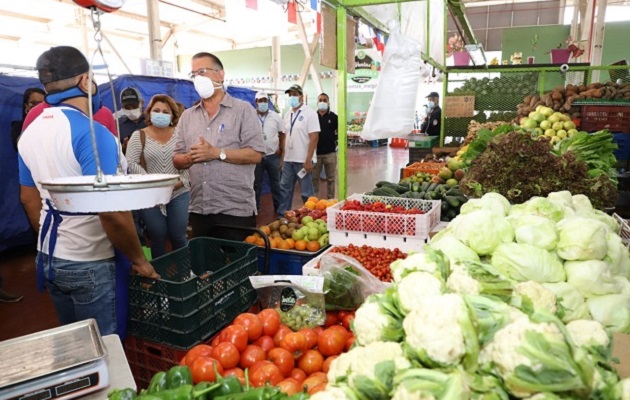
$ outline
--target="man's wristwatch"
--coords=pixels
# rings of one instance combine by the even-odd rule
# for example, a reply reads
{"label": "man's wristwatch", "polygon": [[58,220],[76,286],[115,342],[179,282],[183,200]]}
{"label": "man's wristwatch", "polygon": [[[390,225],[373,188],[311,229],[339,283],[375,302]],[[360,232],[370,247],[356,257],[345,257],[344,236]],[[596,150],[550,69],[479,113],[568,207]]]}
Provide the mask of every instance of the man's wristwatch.
{"label": "man's wristwatch", "polygon": [[223,148],[221,148],[220,151],[219,159],[222,161],[225,161],[227,157],[227,156]]}

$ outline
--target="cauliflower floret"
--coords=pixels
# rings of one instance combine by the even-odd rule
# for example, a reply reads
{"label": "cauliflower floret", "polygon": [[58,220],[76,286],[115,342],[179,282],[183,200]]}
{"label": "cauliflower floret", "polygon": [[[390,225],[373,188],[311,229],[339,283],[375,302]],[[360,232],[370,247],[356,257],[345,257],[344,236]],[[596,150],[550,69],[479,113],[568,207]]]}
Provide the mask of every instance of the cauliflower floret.
{"label": "cauliflower floret", "polygon": [[553,292],[546,288],[540,283],[533,281],[517,283],[514,288],[514,294],[527,297],[531,300],[535,311],[547,311],[553,314],[557,312],[556,296]]}
{"label": "cauliflower floret", "polygon": [[456,365],[466,353],[466,349],[464,341],[464,334],[458,320],[468,311],[461,295],[451,294],[444,295],[428,298],[406,316],[403,322],[403,326],[406,336],[406,342],[414,351],[426,351],[428,357],[435,362],[444,365]]}
{"label": "cauliflower floret", "polygon": [[610,338],[601,323],[593,320],[576,320],[567,324],[566,328],[570,335],[574,343],[578,346],[588,347],[591,346],[600,346],[607,348],[610,343]]}
{"label": "cauliflower floret", "polygon": [[394,281],[399,282],[403,279],[402,278],[411,272],[418,271],[424,271],[434,275],[437,277],[441,277],[448,270],[448,259],[443,256],[442,253],[425,246],[424,252],[409,254],[407,258],[394,261],[390,266],[394,280]]}
{"label": "cauliflower floret", "polygon": [[397,387],[391,399],[392,400],[438,400],[432,395],[427,395],[419,391],[414,391],[410,392],[406,387],[401,385]]}
{"label": "cauliflower floret", "polygon": [[630,378],[627,378],[622,380],[618,383],[621,389],[621,400],[630,400]]}
{"label": "cauliflower floret", "polygon": [[324,391],[315,394],[310,396],[310,400],[347,400],[348,398],[343,390],[340,388],[328,385]]}
{"label": "cauliflower floret", "polygon": [[[362,345],[366,345],[371,343],[385,340],[384,335],[384,330],[392,323],[392,319],[383,313],[379,304],[375,297],[365,302],[356,312],[353,324],[357,342]],[[389,339],[393,340],[394,338]]]}
{"label": "cauliflower floret", "polygon": [[444,285],[442,281],[436,278],[432,274],[425,272],[412,272],[403,278],[399,283],[397,289],[398,298],[401,311],[406,314],[418,306],[422,301],[431,296],[440,296],[444,291]]}
{"label": "cauliflower floret", "polygon": [[461,264],[457,263],[453,265],[451,273],[446,283],[448,291],[454,293],[476,295],[480,293],[481,289],[480,282],[473,278]]}

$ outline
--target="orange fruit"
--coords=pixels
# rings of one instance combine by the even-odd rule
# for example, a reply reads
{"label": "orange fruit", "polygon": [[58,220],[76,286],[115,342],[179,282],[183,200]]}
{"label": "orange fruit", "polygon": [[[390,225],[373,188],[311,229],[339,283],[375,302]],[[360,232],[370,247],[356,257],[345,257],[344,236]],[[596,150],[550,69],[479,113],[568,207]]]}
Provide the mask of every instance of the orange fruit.
{"label": "orange fruit", "polygon": [[310,201],[314,203],[316,203],[320,200],[317,197],[313,196],[312,196],[307,199],[307,202]]}
{"label": "orange fruit", "polygon": [[273,240],[270,240],[270,248],[273,249],[278,248],[277,244],[276,244],[277,242]]}
{"label": "orange fruit", "polygon": [[264,233],[267,235],[270,235],[271,233],[271,228],[270,230],[269,226],[261,226],[259,229]]}
{"label": "orange fruit", "polygon": [[316,202],[311,201],[307,201],[304,206],[310,209],[310,210],[314,210],[316,205]]}
{"label": "orange fruit", "polygon": [[328,200],[326,203],[326,207],[330,207],[336,204],[337,203],[332,200]]}
{"label": "orange fruit", "polygon": [[290,250],[290,246],[288,242],[285,240],[283,240],[280,242],[279,249],[286,250]]}
{"label": "orange fruit", "polygon": [[299,240],[295,242],[295,249],[301,251],[302,251],[306,250],[307,244],[308,243],[304,240]]}
{"label": "orange fruit", "polygon": [[259,246],[263,246],[264,248],[265,244],[265,241],[261,238],[257,238],[255,242],[256,245]]}
{"label": "orange fruit", "polygon": [[314,252],[318,251],[320,249],[320,245],[318,241],[308,241],[306,245],[306,249],[309,251]]}
{"label": "orange fruit", "polygon": [[291,250],[292,249],[295,247],[295,240],[291,238],[286,238],[288,239],[285,239],[288,244],[289,244]]}
{"label": "orange fruit", "polygon": [[323,199],[324,200],[319,200],[316,204],[315,208],[318,210],[325,210],[327,206],[327,200]]}
{"label": "orange fruit", "polygon": [[246,243],[253,244],[256,242],[256,237],[252,235],[248,236],[247,236],[245,240]]}

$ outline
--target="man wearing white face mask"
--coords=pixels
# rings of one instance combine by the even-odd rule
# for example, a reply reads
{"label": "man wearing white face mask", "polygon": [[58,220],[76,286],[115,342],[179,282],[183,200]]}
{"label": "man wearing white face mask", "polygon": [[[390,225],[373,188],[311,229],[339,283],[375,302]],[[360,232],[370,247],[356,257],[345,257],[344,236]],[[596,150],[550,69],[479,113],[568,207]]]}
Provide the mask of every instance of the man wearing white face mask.
{"label": "man wearing white face mask", "polygon": [[190,169],[191,197],[189,209],[189,219],[193,237],[215,237],[230,240],[243,240],[249,232],[215,228],[215,225],[231,225],[252,227],[256,225],[256,206],[254,188],[254,170],[265,152],[263,140],[262,128],[255,111],[249,103],[231,97],[223,88],[224,74],[223,63],[211,53],[202,52],[193,56],[190,76],[201,99],[200,103],[184,111],[176,128],[177,141],[173,155],[173,163],[177,169]]}
{"label": "man wearing white face mask", "polygon": [[321,93],[318,97],[318,116],[321,129],[317,145],[317,162],[314,167],[312,177],[316,198],[319,191],[320,185],[320,176],[323,168],[325,168],[327,187],[326,199],[333,199],[335,196],[335,181],[337,161],[337,155],[336,151],[337,143],[338,117],[334,112],[330,111],[329,100],[329,96],[325,93]]}
{"label": "man wearing white face mask", "polygon": [[123,146],[123,151],[126,151],[127,143],[132,133],[146,127],[145,117],[143,119],[143,100],[138,90],[132,87],[128,87],[121,92],[122,115],[119,119],[120,139]]}
{"label": "man wearing white face mask", "polygon": [[299,179],[302,199],[305,203],[308,198],[315,195],[311,174],[313,167],[317,161],[315,153],[317,146],[320,129],[319,119],[315,111],[303,103],[303,91],[300,85],[295,84],[284,92],[289,95],[289,103],[290,109],[284,117],[285,127],[285,152],[283,158],[282,176],[280,185],[282,194],[278,212],[281,216],[287,211],[292,209],[292,204],[295,185]]}

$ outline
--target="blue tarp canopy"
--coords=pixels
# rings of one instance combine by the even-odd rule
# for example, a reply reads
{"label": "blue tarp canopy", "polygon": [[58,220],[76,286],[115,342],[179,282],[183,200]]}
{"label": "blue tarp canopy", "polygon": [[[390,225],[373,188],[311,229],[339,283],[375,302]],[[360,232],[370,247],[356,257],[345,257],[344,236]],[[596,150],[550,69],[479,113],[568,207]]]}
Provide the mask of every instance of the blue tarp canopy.
{"label": "blue tarp canopy", "polygon": [[[20,120],[22,116],[22,99],[24,91],[31,87],[42,87],[37,79],[11,76],[0,75],[0,102],[2,109],[0,117],[0,251],[13,247],[31,243],[33,236],[28,220],[19,199],[19,186],[17,162],[17,154],[12,145],[10,136],[11,128],[11,122]],[[119,106],[120,92],[126,88],[132,86],[138,89],[143,97],[146,105],[152,96],[156,94],[167,94],[188,107],[199,99],[191,81],[185,80],[144,76],[124,75],[112,80],[116,98]],[[255,91],[244,88],[229,87],[227,91],[231,96],[244,100],[254,105]],[[110,83],[99,85],[99,90],[104,105],[113,110]]]}

